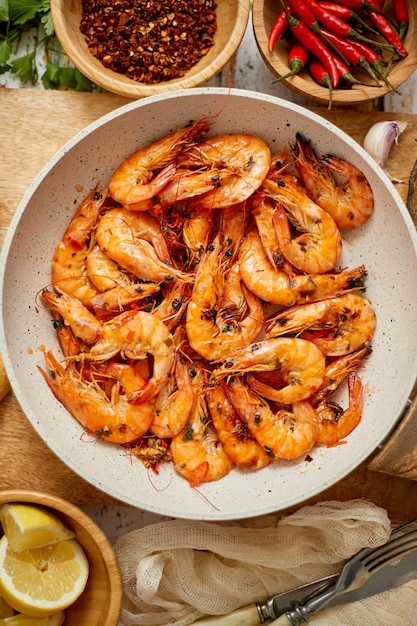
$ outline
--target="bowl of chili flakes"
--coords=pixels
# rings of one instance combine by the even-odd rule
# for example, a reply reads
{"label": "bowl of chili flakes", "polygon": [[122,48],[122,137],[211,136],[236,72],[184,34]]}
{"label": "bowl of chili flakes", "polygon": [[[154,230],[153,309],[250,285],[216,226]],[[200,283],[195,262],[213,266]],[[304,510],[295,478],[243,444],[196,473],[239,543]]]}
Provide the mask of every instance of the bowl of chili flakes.
{"label": "bowl of chili flakes", "polygon": [[99,87],[119,95],[134,99],[202,85],[211,79],[224,68],[239,46],[248,24],[250,6],[248,0],[229,0],[225,2],[210,0],[178,0],[173,3],[167,0],[150,1],[140,0],[121,0],[114,7],[95,0],[51,0],[51,12],[56,35],[62,47],[74,66]]}
{"label": "bowl of chili flakes", "polygon": [[[371,75],[368,69],[372,71],[376,68],[368,61],[371,68],[366,69],[364,63],[353,65],[353,57],[339,54],[340,59],[344,60],[353,78],[359,82],[354,84],[342,79],[336,88],[331,89],[313,79],[310,72],[310,61],[316,55],[308,54],[308,60],[303,69],[289,76],[289,56],[296,39],[288,26],[277,37],[278,17],[282,10],[282,5],[274,0],[253,0],[253,29],[258,49],[266,65],[275,77],[293,92],[311,102],[328,103],[341,106],[363,103],[382,97],[395,90],[400,93],[398,89],[411,75],[417,67],[417,3],[407,0],[406,5],[408,27],[406,31],[402,30],[400,17],[396,16],[394,3],[390,1],[383,3],[383,14],[388,19],[389,27],[401,36],[402,44],[408,54],[403,56],[394,53],[387,47],[378,50],[384,76],[374,71],[375,79]],[[372,39],[386,45],[389,41],[366,30],[357,19],[357,15],[369,24],[366,9],[351,11],[352,18],[348,21],[343,20],[356,30],[368,35]],[[319,22],[320,28],[330,30],[329,22],[325,23],[322,18]],[[351,37],[345,37],[346,42],[366,43]],[[333,7],[342,3],[335,2],[325,4]],[[313,39],[317,38],[316,33],[311,33]],[[328,48],[335,53],[329,42]],[[339,7],[350,11],[348,7]],[[305,38],[302,45],[306,47]]]}

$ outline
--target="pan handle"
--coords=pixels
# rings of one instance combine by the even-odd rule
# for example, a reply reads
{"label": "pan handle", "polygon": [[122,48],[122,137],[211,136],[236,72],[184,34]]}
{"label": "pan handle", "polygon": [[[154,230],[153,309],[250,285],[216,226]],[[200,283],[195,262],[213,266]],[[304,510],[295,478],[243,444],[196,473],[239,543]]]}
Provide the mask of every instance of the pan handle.
{"label": "pan handle", "polygon": [[413,399],[408,401],[404,416],[391,434],[382,448],[371,460],[368,464],[368,469],[382,472],[413,480],[417,480],[417,394]]}

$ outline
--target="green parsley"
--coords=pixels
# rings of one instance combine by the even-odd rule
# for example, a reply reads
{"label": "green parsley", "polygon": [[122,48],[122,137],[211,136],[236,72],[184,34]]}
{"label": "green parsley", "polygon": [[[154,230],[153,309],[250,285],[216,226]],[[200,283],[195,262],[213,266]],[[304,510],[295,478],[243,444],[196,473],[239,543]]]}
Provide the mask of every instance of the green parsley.
{"label": "green parsley", "polygon": [[[22,83],[31,83],[35,85],[39,82],[39,77],[36,57],[38,50],[44,49],[46,58],[46,69],[40,79],[44,87],[52,89],[63,88],[79,91],[92,91],[93,84],[75,68],[67,67],[68,59],[55,38],[50,6],[50,0],[0,0],[0,74],[10,73],[16,75]],[[33,49],[26,54],[11,60],[14,49],[18,49],[19,44],[23,36],[33,32],[34,40]],[[48,59],[48,52],[53,52],[57,57],[63,60],[62,64],[53,62]]]}

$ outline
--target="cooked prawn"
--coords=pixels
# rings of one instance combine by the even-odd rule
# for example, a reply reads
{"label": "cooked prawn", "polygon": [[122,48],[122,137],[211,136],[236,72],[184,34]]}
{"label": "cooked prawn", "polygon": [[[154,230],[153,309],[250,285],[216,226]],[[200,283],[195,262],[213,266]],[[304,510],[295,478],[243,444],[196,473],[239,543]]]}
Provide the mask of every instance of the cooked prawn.
{"label": "cooked prawn", "polygon": [[323,400],[315,405],[318,427],[317,445],[332,445],[349,435],[357,426],[361,422],[363,401],[363,388],[361,380],[355,371],[348,374],[348,382],[349,406],[345,411],[340,405],[329,400]]}
{"label": "cooked prawn", "polygon": [[120,220],[130,232],[133,240],[142,239],[152,244],[156,254],[161,262],[167,265],[172,265],[172,262],[166,241],[162,232],[160,224],[156,218],[148,213],[135,213],[127,209],[118,207],[110,210],[106,212],[105,216],[108,221],[115,220],[115,230]]}
{"label": "cooked prawn", "polygon": [[186,319],[186,330],[190,345],[199,355],[208,360],[215,360],[220,359],[230,352],[254,340],[262,329],[263,317],[263,311],[260,299],[253,295],[242,283],[238,265],[232,266],[225,279],[221,261],[224,256],[224,249],[221,243],[221,237],[217,236],[203,257],[197,270],[191,298],[187,306]]}
{"label": "cooked prawn", "polygon": [[234,378],[228,382],[227,388],[230,401],[238,413],[245,422],[253,436],[269,455],[274,458],[291,460],[309,452],[315,445],[318,433],[318,427],[315,417],[315,413],[308,401],[298,402],[293,405],[292,412],[282,409],[274,413],[269,404],[245,385],[242,379]]}
{"label": "cooked prawn", "polygon": [[234,261],[239,249],[239,247],[246,233],[250,217],[250,201],[248,200],[241,203],[226,208],[219,212],[218,219],[218,232],[223,235],[223,243],[225,250],[225,255],[229,262]]}
{"label": "cooked prawn", "polygon": [[172,204],[193,199],[198,201],[197,197],[210,191],[218,187],[226,177],[232,173],[228,170],[223,168],[212,168],[208,170],[197,171],[178,169],[176,173],[165,187],[161,191],[156,198],[151,199],[152,209],[156,208],[163,209]]}
{"label": "cooked prawn", "polygon": [[148,312],[129,310],[106,322],[102,326],[101,338],[92,346],[90,351],[82,354],[83,358],[99,362],[107,360],[120,353],[123,358],[144,359],[149,353],[153,358],[153,369],[152,376],[142,388],[133,391],[129,399],[131,404],[140,404],[155,396],[171,377],[175,354],[175,347],[173,337],[165,324],[155,316]]}
{"label": "cooked prawn", "polygon": [[255,391],[267,397],[264,393],[265,388],[274,392],[272,400],[285,404],[292,404],[308,398],[320,388],[325,374],[325,358],[319,349],[312,343],[304,339],[281,337],[274,339],[267,339],[247,346],[228,355],[224,363],[212,372],[213,378],[223,378],[233,374],[241,375],[246,373],[278,370],[284,381],[284,386],[279,389],[274,389],[255,379],[251,385]]}
{"label": "cooked prawn", "polygon": [[84,304],[89,305],[92,299],[98,292],[97,288],[91,283],[86,273],[86,260],[91,244],[92,236],[99,217],[104,208],[108,193],[107,189],[98,191],[96,186],[87,196],[78,207],[54,253],[52,264],[52,284],[64,292],[79,299]]}
{"label": "cooked prawn", "polygon": [[123,311],[126,307],[151,296],[158,292],[160,288],[158,284],[153,283],[134,282],[127,286],[117,286],[102,293],[94,297],[91,302],[93,308],[98,317],[106,315],[107,313],[114,314]]}
{"label": "cooked prawn", "polygon": [[142,383],[143,379],[139,376],[134,368],[124,364],[113,364],[112,375],[115,379],[110,399],[99,385],[85,380],[72,361],[64,368],[55,358],[51,352],[45,352],[45,361],[48,372],[37,366],[40,372],[54,395],[80,424],[103,440],[115,443],[123,444],[137,440],[148,430],[154,414],[153,401],[148,401],[139,406],[135,406],[129,403],[128,398]]}
{"label": "cooked prawn", "polygon": [[155,306],[151,311],[154,316],[163,321],[168,328],[172,330],[177,326],[185,310],[189,297],[187,286],[185,283],[168,283],[162,287],[163,298],[160,303]]}
{"label": "cooked prawn", "polygon": [[96,314],[101,315],[109,311],[121,311],[125,307],[133,303],[146,298],[156,293],[160,288],[159,284],[154,283],[134,281],[128,273],[122,270],[116,262],[105,254],[96,244],[88,255],[86,261],[86,269],[90,280],[101,292],[91,299],[91,304]]}
{"label": "cooked prawn", "polygon": [[190,482],[192,488],[203,482],[209,482],[218,480],[228,474],[232,467],[232,462],[229,458],[216,434],[208,431],[208,415],[204,390],[205,376],[202,371],[198,370],[194,379],[194,401],[189,420],[184,429],[171,440],[170,449],[175,469]]}
{"label": "cooked prawn", "polygon": [[168,382],[159,392],[155,399],[155,413],[149,431],[155,435],[163,439],[170,439],[179,433],[185,426],[188,420],[194,401],[194,397],[191,374],[190,373],[190,365],[177,357],[172,378]]}
{"label": "cooked prawn", "polygon": [[238,259],[241,276],[245,284],[252,293],[267,302],[283,306],[289,306],[314,301],[333,296],[344,291],[361,285],[366,275],[365,267],[361,266],[351,270],[344,270],[338,273],[318,274],[309,275],[307,274],[289,275],[284,271],[271,263],[267,257],[259,234],[256,229],[251,229],[242,243]]}
{"label": "cooked prawn", "polygon": [[[369,345],[373,338],[376,326],[376,315],[371,303],[361,295],[356,293],[348,293],[337,297],[303,305],[286,310],[274,317],[266,326],[266,337],[276,337],[290,333],[308,332],[303,334],[322,351],[326,356],[339,356],[353,352]],[[322,330],[326,331],[324,336]]]}
{"label": "cooked prawn", "polygon": [[320,402],[329,398],[340,386],[350,372],[355,372],[364,365],[371,352],[370,347],[365,347],[351,353],[332,359],[326,366],[325,374],[322,385],[314,395],[314,402]]}
{"label": "cooked prawn", "polygon": [[[309,196],[320,206],[332,216],[339,228],[344,229],[354,229],[364,224],[373,213],[374,203],[373,193],[370,185],[364,174],[350,163],[332,155],[326,155],[319,159],[308,140],[297,134],[296,139],[296,144],[293,149],[296,159],[297,166]],[[347,179],[338,185],[332,175],[332,171]]]}
{"label": "cooked prawn", "polygon": [[54,320],[54,327],[56,328],[58,341],[64,357],[73,357],[78,355],[82,348],[83,342],[76,337],[73,332],[70,326],[66,324],[58,319]]}
{"label": "cooked prawn", "polygon": [[120,209],[114,209],[103,215],[97,224],[96,236],[97,242],[102,250],[112,259],[125,269],[136,277],[146,281],[157,282],[180,280],[184,281],[191,280],[190,276],[173,267],[171,262],[167,263],[159,258],[157,250],[154,245],[155,241],[149,242],[145,233],[141,231],[137,232],[132,226],[134,213]]}
{"label": "cooked prawn", "polygon": [[106,254],[102,251],[98,245],[94,245],[86,257],[86,268],[87,274],[92,284],[96,286],[99,291],[102,292],[112,289],[117,285],[122,286],[129,286],[132,282],[131,277],[123,270]]}
{"label": "cooked prawn", "polygon": [[207,247],[210,233],[212,228],[213,220],[213,213],[208,210],[196,210],[191,207],[188,207],[183,223],[182,230],[183,240],[188,251],[189,262],[190,268],[196,265]]}
{"label": "cooked prawn", "polygon": [[267,144],[258,137],[246,134],[239,133],[217,136],[206,140],[184,151],[179,160],[180,166],[199,168],[206,167],[210,169],[214,168],[231,173],[220,180],[216,188],[195,199],[197,208],[219,209],[228,207],[244,201],[261,185],[269,170],[271,163],[271,153]]}
{"label": "cooked prawn", "polygon": [[[192,144],[195,140],[204,136],[210,127],[207,121],[201,120],[191,125],[168,134],[160,139],[141,148],[129,156],[114,172],[109,183],[109,191],[111,196],[122,205],[134,205],[153,197],[169,182],[176,171],[175,159],[184,147]],[[137,210],[141,207],[139,205],[133,209]],[[159,171],[155,177],[154,171]]]}
{"label": "cooked prawn", "polygon": [[[265,254],[273,269],[279,268],[283,269],[284,262],[284,258],[281,251],[279,241],[275,230],[274,221],[274,213],[275,205],[274,201],[263,194],[256,194],[253,199],[253,207],[252,212],[257,229]],[[285,269],[287,269],[288,264]]]}
{"label": "cooked prawn", "polygon": [[[335,269],[342,253],[342,241],[339,229],[331,216],[308,197],[303,186],[295,181],[292,175],[282,175],[277,182],[266,179],[263,184],[267,194],[277,202],[274,214],[274,224],[281,251],[284,256],[294,267],[303,272],[321,274]],[[290,227],[290,223],[301,233],[293,237]]]}
{"label": "cooked prawn", "polygon": [[57,288],[55,293],[46,289],[42,293],[42,298],[51,308],[63,318],[65,322],[71,329],[74,337],[88,344],[93,344],[102,336],[102,325],[99,321],[80,300],[61,291]]}
{"label": "cooked prawn", "polygon": [[233,463],[239,466],[252,470],[258,470],[270,464],[273,459],[257,441],[250,432],[246,423],[238,414],[229,400],[222,382],[208,386],[206,392],[207,404],[216,433],[223,446],[226,453]]}

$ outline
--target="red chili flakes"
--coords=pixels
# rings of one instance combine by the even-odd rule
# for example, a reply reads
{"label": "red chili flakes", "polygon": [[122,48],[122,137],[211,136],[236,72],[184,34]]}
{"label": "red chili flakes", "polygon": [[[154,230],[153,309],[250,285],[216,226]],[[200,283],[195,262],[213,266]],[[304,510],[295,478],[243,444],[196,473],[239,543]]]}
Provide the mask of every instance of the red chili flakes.
{"label": "red chili flakes", "polygon": [[104,66],[131,79],[148,84],[155,84],[183,76],[207,53],[213,44],[217,26],[214,0],[114,0],[82,0],[83,10],[80,29],[85,36],[91,54],[100,60]]}

